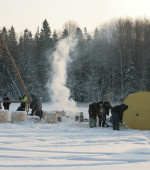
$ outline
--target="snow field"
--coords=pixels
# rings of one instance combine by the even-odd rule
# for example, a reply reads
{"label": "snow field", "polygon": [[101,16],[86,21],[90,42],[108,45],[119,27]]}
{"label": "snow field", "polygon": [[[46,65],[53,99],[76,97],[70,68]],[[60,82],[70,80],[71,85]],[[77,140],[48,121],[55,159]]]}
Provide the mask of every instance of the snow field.
{"label": "snow field", "polygon": [[[63,118],[63,122],[59,122],[58,124],[48,124],[43,120],[40,122],[29,121],[16,123],[12,124],[10,123],[0,124],[0,169],[69,169],[73,170],[76,169],[84,169],[88,170],[97,169],[113,169],[117,170],[124,169],[133,169],[146,170],[150,169],[150,131],[143,131],[127,129],[122,129],[119,131],[113,131],[112,128],[102,128],[98,127],[94,128],[89,128],[88,122],[75,122],[73,118]],[[80,111],[83,111],[86,118],[87,114],[88,109],[86,105],[79,107]],[[10,110],[10,111],[14,110],[18,107],[17,104],[12,104]],[[49,107],[48,103],[43,105],[43,110],[47,110]]]}

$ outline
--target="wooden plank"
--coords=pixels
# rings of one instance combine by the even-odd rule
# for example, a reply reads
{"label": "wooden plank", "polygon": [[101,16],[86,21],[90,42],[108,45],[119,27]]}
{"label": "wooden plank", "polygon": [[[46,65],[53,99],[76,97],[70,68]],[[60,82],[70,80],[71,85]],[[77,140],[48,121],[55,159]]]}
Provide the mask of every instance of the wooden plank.
{"label": "wooden plank", "polygon": [[8,100],[6,101],[0,100],[0,103],[30,103],[30,101],[14,101]]}

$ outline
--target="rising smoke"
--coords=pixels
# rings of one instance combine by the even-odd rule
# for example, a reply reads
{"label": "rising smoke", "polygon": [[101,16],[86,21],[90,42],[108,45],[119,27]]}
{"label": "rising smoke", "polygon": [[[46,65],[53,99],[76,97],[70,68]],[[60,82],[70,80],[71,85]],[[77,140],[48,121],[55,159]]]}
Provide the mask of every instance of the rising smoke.
{"label": "rising smoke", "polygon": [[78,108],[76,106],[76,102],[71,99],[69,99],[70,95],[70,88],[69,90],[66,86],[67,76],[67,67],[68,63],[72,61],[70,56],[70,52],[75,50],[75,48],[77,44],[77,40],[72,37],[74,36],[69,36],[69,37],[58,42],[56,49],[53,53],[52,55],[53,59],[53,66],[52,64],[53,71],[52,80],[47,83],[47,86],[49,90],[49,94],[52,102],[53,103],[51,107],[59,111],[66,111],[68,115],[78,112]]}

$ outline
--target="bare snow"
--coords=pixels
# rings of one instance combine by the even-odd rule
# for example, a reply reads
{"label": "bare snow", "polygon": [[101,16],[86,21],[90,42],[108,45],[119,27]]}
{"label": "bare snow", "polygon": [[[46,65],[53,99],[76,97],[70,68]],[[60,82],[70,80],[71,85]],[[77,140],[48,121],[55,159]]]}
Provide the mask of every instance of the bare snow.
{"label": "bare snow", "polygon": [[[55,170],[59,169],[68,170],[68,169],[72,170],[76,169],[80,170],[90,170],[94,169],[99,170],[103,169],[120,170],[124,169],[133,170],[137,169],[142,170],[150,170],[150,131],[145,131],[126,129],[122,129],[119,131],[113,131],[112,128],[102,128],[98,127],[94,128],[89,128],[88,122],[81,123],[79,122],[75,122],[73,118],[63,118],[63,122],[59,122],[58,124],[48,124],[43,120],[40,122],[26,121],[28,122],[16,123],[12,124],[10,123],[0,124],[0,169],[51,169]],[[79,110],[84,112],[84,116],[88,117],[87,113],[88,107],[87,105],[79,105]],[[18,106],[17,104],[11,104],[10,112],[15,111]],[[50,104],[43,104],[43,110],[49,110]]]}

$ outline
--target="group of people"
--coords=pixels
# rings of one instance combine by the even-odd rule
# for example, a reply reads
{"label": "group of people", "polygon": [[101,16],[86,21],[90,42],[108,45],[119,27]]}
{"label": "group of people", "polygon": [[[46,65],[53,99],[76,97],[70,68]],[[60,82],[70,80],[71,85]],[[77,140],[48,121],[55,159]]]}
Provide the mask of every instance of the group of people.
{"label": "group of people", "polygon": [[[111,109],[112,118],[111,116],[111,121],[113,125],[113,130],[119,130],[120,128],[120,123],[124,123],[122,121],[123,116],[123,112],[128,109],[128,106],[124,104],[119,105],[112,107],[109,102],[105,101],[106,102],[101,101],[99,102],[90,104],[89,107],[89,125],[91,128],[96,127],[97,121],[98,119],[98,125],[101,127],[109,127],[109,126],[106,122],[106,117],[109,116],[110,111]],[[30,115],[34,116],[35,115],[39,116],[41,120],[42,116],[43,118],[42,103],[39,97],[32,95],[32,100],[30,104],[30,107],[32,110]],[[20,101],[24,101],[25,102],[21,102],[20,106],[17,109],[17,111],[25,111],[26,106],[26,102],[28,99],[24,92],[24,94],[19,99]],[[5,110],[9,110],[9,107],[11,103],[9,102],[10,100],[6,93],[5,95],[4,93],[3,100],[3,106]],[[0,109],[2,109],[1,104],[0,102]]]}
{"label": "group of people", "polygon": [[[10,99],[7,94],[4,94],[3,99],[3,104],[4,110],[9,110],[10,104],[11,104]],[[17,111],[25,111],[26,103],[20,103],[22,104],[18,107]],[[22,97],[19,97],[19,100],[22,101],[27,101],[27,96],[26,98],[25,92]],[[2,109],[1,102],[0,104],[0,109]]]}
{"label": "group of people", "polygon": [[120,128],[120,123],[122,123],[123,113],[124,111],[128,109],[128,106],[124,104],[119,105],[112,107],[109,102],[105,101],[106,102],[101,101],[97,103],[93,103],[89,105],[89,125],[91,128],[96,127],[97,120],[98,118],[98,125],[101,127],[109,127],[109,126],[106,122],[106,116],[108,116],[111,109],[112,118],[111,116],[111,121],[113,125],[113,130],[119,130]]}
{"label": "group of people", "polygon": [[[41,119],[43,115],[42,107],[42,103],[39,97],[38,97],[34,95],[32,95],[32,100],[30,104],[30,109],[32,109],[32,110],[30,115],[34,116],[35,115],[39,116],[40,118]],[[25,111],[26,109],[26,103],[28,99],[25,93],[22,93],[24,94],[20,97],[19,98],[20,101],[22,101],[20,105],[17,109],[17,111]],[[9,98],[6,93],[5,95],[4,93],[3,100],[3,104],[4,110],[9,110],[10,105],[11,103]],[[0,109],[2,109],[1,102],[0,104]]]}

